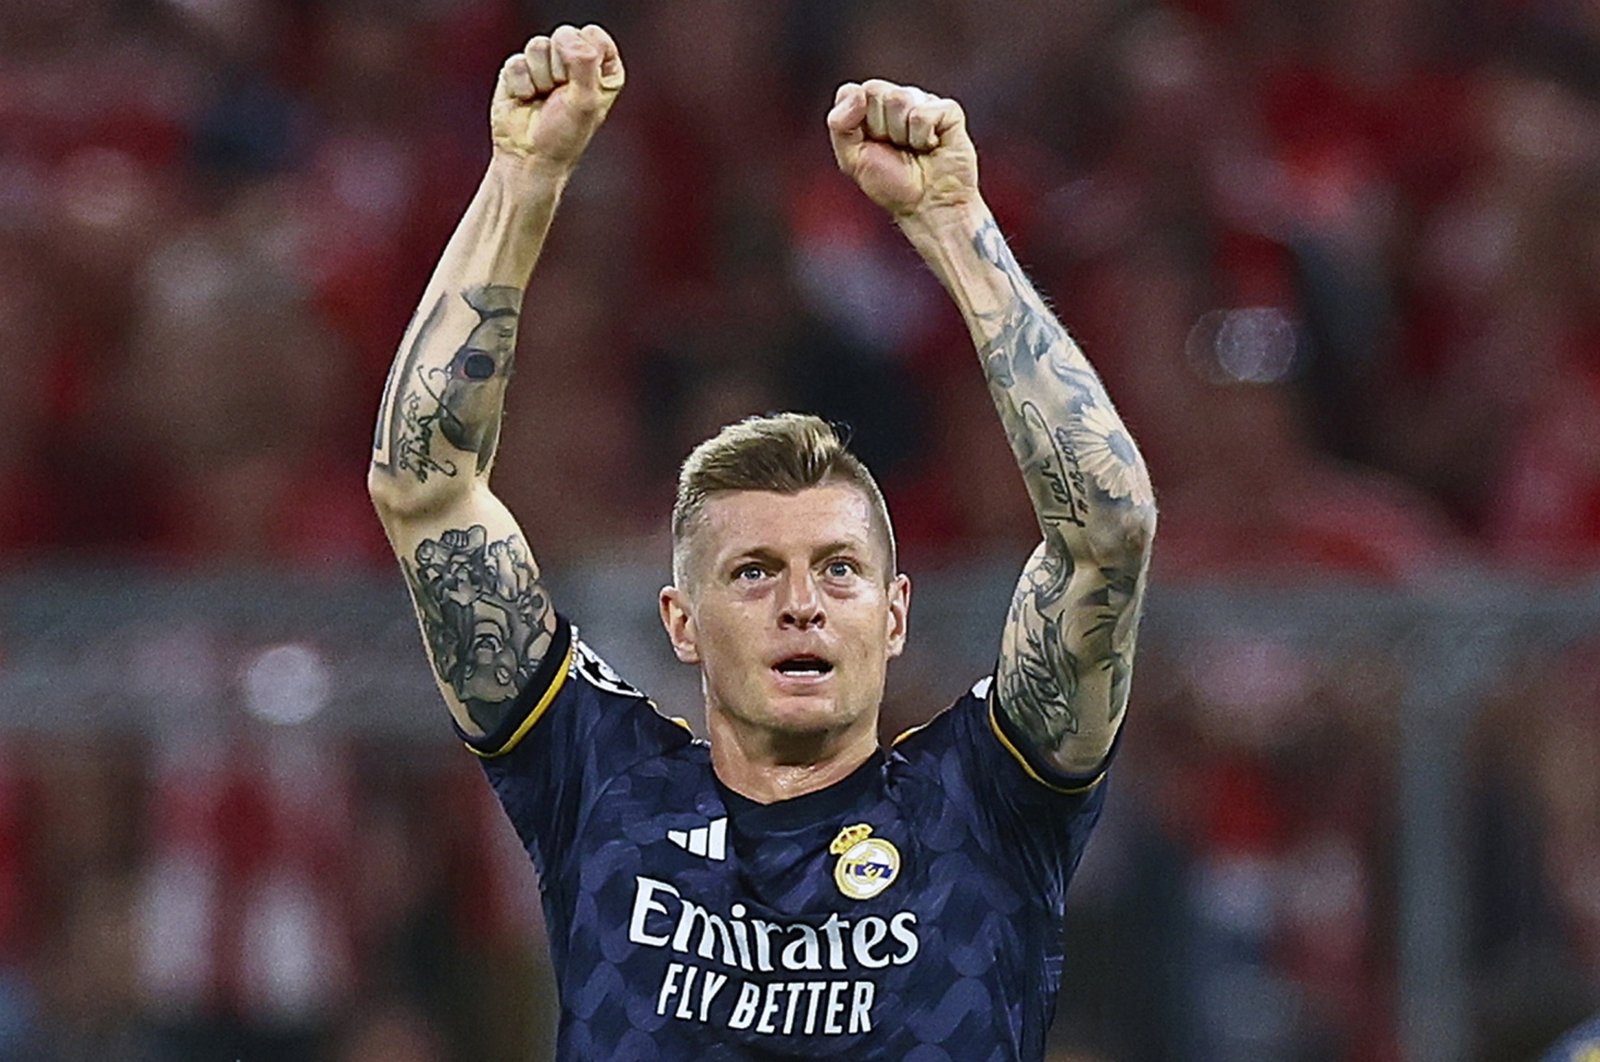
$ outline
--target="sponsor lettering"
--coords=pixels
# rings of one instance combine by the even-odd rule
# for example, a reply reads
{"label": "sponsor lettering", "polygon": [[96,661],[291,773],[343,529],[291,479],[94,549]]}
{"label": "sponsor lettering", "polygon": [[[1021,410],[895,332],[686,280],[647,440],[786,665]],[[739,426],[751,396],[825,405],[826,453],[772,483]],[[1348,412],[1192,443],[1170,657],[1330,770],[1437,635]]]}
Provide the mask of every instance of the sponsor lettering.
{"label": "sponsor lettering", "polygon": [[629,924],[629,940],[637,945],[669,949],[751,973],[841,971],[857,968],[878,969],[910,963],[919,951],[915,912],[901,911],[888,918],[872,915],[850,920],[833,911],[820,926],[802,922],[783,924],[750,917],[744,904],[734,903],[727,918],[683,896],[673,884],[638,875]]}
{"label": "sponsor lettering", "polygon": [[[657,996],[656,1013],[680,1020],[719,1024],[738,1031],[752,1031],[765,1035],[859,1035],[873,1030],[871,1012],[877,985],[869,980],[738,982],[734,993],[723,997],[723,990],[730,982],[730,976],[682,962],[671,962],[665,972]],[[726,1004],[712,1012],[720,996]]]}
{"label": "sponsor lettering", "polygon": [[[636,945],[666,950],[701,961],[669,961],[656,995],[656,1014],[763,1035],[802,1036],[852,1036],[872,1031],[877,984],[871,980],[847,976],[853,971],[880,970],[913,962],[920,948],[914,912],[903,911],[886,918],[874,914],[850,920],[833,911],[819,926],[804,922],[775,923],[751,917],[745,905],[736,902],[725,916],[695,902],[668,883],[639,875],[629,922],[629,940]],[[775,979],[738,977],[724,970],[756,975],[779,974]],[[822,979],[816,974],[845,973],[845,978]]]}

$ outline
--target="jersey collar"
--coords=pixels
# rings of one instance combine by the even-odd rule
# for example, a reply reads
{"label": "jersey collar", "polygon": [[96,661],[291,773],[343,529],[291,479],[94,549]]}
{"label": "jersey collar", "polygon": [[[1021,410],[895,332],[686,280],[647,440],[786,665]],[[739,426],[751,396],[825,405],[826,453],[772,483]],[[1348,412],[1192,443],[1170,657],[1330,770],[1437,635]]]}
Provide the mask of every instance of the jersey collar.
{"label": "jersey collar", "polygon": [[880,776],[886,761],[886,755],[880,746],[849,775],[826,787],[789,799],[763,804],[735,792],[717,778],[716,782],[722,801],[735,827],[745,833],[791,831],[820,824],[832,827],[840,814],[857,803]]}

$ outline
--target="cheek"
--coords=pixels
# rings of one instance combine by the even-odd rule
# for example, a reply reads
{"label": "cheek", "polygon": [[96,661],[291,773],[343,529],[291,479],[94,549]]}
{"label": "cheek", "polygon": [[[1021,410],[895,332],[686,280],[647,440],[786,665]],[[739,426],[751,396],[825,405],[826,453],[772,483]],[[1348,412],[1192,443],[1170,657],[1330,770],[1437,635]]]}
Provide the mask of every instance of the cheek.
{"label": "cheek", "polygon": [[850,626],[852,632],[850,640],[864,649],[876,649],[886,642],[892,623],[892,614],[884,601],[880,598],[870,603],[863,602],[854,612]]}
{"label": "cheek", "polygon": [[743,634],[745,626],[737,622],[736,618],[719,616],[715,617],[703,617],[697,625],[696,643],[702,659],[702,664],[710,673],[741,669],[753,654],[747,645],[747,639]]}

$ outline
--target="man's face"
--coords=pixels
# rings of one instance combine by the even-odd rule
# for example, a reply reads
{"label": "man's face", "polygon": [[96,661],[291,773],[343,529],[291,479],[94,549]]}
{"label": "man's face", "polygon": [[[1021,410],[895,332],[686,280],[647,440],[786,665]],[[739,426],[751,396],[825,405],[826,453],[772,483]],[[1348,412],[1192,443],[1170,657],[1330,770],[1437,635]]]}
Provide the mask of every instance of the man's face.
{"label": "man's face", "polygon": [[842,482],[809,488],[794,495],[752,490],[715,494],[707,501],[690,534],[685,586],[662,590],[661,613],[679,659],[701,666],[709,711],[778,736],[816,735],[826,731],[875,728],[888,661],[903,649],[909,600],[909,580],[890,572],[886,534],[876,526],[866,494]]}

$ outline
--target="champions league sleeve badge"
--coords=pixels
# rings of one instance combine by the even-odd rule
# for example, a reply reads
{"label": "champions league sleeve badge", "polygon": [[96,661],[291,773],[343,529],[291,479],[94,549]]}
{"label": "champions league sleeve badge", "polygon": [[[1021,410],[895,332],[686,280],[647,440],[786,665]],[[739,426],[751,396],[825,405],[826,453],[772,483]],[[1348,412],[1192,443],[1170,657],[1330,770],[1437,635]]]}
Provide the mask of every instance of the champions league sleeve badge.
{"label": "champions league sleeve badge", "polygon": [[581,640],[575,626],[572,635],[575,650],[570,672],[580,676],[597,688],[622,696],[644,699],[646,695],[626,681],[603,659]]}
{"label": "champions league sleeve badge", "polygon": [[902,859],[896,847],[888,840],[872,836],[872,826],[862,823],[844,827],[830,845],[830,853],[839,856],[834,872],[834,880],[841,893],[852,900],[868,900],[878,895],[898,878]]}

